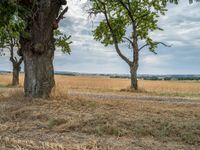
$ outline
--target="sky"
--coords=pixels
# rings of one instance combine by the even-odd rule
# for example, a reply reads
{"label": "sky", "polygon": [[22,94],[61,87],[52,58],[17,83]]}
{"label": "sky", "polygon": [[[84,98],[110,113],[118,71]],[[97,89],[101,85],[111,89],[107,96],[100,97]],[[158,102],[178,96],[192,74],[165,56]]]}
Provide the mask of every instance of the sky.
{"label": "sky", "polygon": [[[165,31],[158,31],[151,33],[151,37],[156,41],[160,41],[173,46],[169,47],[159,46],[156,51],[158,54],[156,55],[145,49],[140,52],[139,68],[138,73],[141,74],[200,74],[200,7],[200,3],[196,3],[189,5],[187,0],[182,0],[179,5],[170,4],[168,7],[168,11],[165,16],[160,17],[159,22],[159,26]],[[69,10],[65,17],[65,19],[60,22],[60,30],[67,34],[72,36],[72,42],[71,47],[72,51],[71,55],[64,54],[58,49],[56,50],[54,64],[55,71],[65,71],[85,73],[101,73],[124,74],[129,74],[129,67],[117,54],[113,46],[105,47],[100,42],[93,40],[92,32],[102,17],[93,18],[89,17],[86,11],[86,0],[78,1],[80,0],[68,0]],[[13,69],[12,68],[7,56],[0,58],[0,70],[4,70],[8,71]],[[130,55],[128,48],[123,46],[123,51],[127,56]]]}

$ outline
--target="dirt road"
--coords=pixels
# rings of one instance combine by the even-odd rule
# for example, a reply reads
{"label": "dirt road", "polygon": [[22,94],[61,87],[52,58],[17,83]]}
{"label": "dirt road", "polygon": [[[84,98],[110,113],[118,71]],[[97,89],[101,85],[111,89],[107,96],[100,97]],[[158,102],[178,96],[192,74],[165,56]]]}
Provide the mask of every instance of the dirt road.
{"label": "dirt road", "polygon": [[196,104],[200,105],[200,99],[196,98],[186,98],[176,97],[158,96],[141,95],[137,95],[135,96],[113,93],[103,93],[85,92],[81,92],[73,90],[69,90],[71,91],[68,91],[69,96],[75,96],[85,98],[95,99],[102,100],[125,100],[142,101],[151,101],[155,102],[156,101],[162,103],[166,103],[183,104]]}

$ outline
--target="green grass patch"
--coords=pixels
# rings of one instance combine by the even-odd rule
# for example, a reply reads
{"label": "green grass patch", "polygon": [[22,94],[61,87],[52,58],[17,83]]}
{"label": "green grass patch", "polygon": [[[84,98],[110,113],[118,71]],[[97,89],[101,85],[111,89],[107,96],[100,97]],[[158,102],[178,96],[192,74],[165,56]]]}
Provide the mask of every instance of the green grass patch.
{"label": "green grass patch", "polygon": [[0,84],[0,88],[6,88],[7,86],[3,84]]}

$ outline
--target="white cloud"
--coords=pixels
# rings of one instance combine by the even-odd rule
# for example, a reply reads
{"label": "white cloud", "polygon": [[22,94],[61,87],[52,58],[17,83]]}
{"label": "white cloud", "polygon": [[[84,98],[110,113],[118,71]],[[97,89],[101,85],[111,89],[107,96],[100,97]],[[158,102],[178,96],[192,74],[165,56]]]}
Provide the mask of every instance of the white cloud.
{"label": "white cloud", "polygon": [[162,65],[168,63],[172,58],[173,60],[173,56],[171,55],[147,55],[149,56],[145,56],[142,60],[143,63],[147,64],[158,65]]}

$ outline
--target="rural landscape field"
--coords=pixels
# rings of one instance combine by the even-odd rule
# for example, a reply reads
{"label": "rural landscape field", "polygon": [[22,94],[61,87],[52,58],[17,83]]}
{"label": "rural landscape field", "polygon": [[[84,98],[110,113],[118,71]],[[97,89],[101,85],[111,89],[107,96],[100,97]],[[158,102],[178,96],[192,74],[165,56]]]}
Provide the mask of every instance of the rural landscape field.
{"label": "rural landscape field", "polygon": [[137,92],[127,91],[129,84],[129,79],[113,79],[106,77],[94,77],[90,76],[86,77],[79,76],[75,77],[65,76],[56,76],[56,86],[50,98],[48,99],[38,99],[34,100],[23,97],[23,92],[22,83],[23,75],[20,76],[20,87],[9,87],[11,75],[0,75],[0,141],[1,149],[15,149],[19,150],[23,149],[38,150],[77,150],[102,150],[106,149],[111,150],[159,150],[163,149],[170,150],[196,150],[200,149],[200,90],[200,82],[196,81],[139,81],[141,90]]}
{"label": "rural landscape field", "polygon": [[0,150],[200,150],[200,46],[200,0],[0,0]]}

